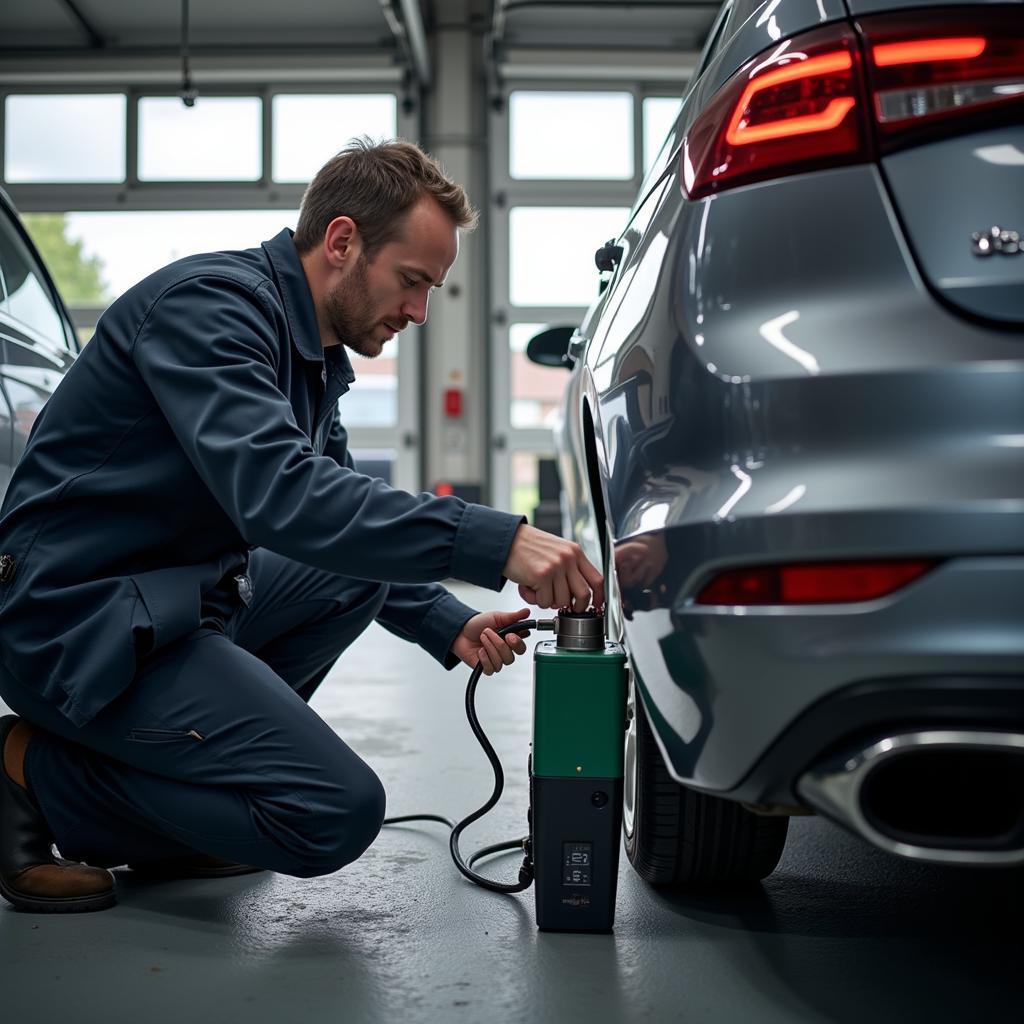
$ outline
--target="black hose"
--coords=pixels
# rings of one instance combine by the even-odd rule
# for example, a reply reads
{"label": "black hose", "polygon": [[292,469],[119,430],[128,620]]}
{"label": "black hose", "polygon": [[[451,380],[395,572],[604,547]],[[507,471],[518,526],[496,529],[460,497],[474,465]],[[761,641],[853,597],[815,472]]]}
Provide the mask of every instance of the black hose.
{"label": "black hose", "polygon": [[[473,732],[491,763],[495,779],[494,789],[486,803],[456,824],[439,815],[410,815],[384,819],[384,825],[420,820],[436,821],[447,824],[451,828],[450,843],[451,856],[456,866],[465,877],[477,884],[496,892],[515,893],[525,890],[532,884],[534,875],[533,863],[529,847],[529,836],[492,845],[477,851],[469,857],[468,864],[463,858],[459,849],[459,838],[464,829],[490,811],[497,803],[503,791],[504,781],[503,771],[497,755],[480,725],[475,708],[475,693],[483,669],[479,663],[471,674],[465,697],[466,714]],[[523,848],[524,860],[519,871],[518,883],[503,883],[479,874],[472,870],[472,866],[485,856],[516,848]],[[553,628],[553,623],[540,626],[536,620],[526,619],[496,630],[500,637],[513,632],[543,628]]]}

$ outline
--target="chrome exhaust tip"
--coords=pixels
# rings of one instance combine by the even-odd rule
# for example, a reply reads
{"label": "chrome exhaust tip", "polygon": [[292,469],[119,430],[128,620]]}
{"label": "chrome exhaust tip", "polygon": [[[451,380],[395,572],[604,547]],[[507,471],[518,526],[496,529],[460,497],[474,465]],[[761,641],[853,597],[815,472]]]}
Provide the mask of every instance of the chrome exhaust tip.
{"label": "chrome exhaust tip", "polygon": [[796,783],[797,792],[812,808],[844,825],[882,849],[904,857],[943,864],[1006,866],[1024,863],[1024,734],[979,730],[918,731],[887,736],[868,745],[827,759],[806,772]]}

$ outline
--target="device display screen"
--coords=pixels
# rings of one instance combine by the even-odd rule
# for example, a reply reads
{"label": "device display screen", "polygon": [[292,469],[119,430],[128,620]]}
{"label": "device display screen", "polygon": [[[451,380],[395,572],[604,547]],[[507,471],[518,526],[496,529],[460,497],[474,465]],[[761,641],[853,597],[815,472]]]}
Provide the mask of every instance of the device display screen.
{"label": "device display screen", "polygon": [[592,882],[592,858],[593,844],[581,842],[565,842],[563,846],[563,885],[580,886],[590,886]]}

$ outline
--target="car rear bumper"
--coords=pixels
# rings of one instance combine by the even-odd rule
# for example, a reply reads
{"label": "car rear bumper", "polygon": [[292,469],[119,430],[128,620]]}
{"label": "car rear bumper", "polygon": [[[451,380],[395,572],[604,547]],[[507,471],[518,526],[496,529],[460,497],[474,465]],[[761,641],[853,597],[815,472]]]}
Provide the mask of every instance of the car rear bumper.
{"label": "car rear bumper", "polygon": [[[1024,554],[992,554],[952,556],[916,582],[880,600],[844,605],[733,608],[697,606],[682,592],[673,603],[660,585],[639,594],[624,591],[626,641],[642,695],[670,771],[680,781],[704,790],[755,803],[798,803],[794,784],[801,772],[840,744],[896,723],[917,728],[938,722],[982,728],[1001,726],[1012,713],[1024,723]],[[1024,519],[1018,514],[975,519],[973,528],[989,543],[1020,549]],[[903,538],[909,550],[920,553],[922,537],[935,536],[937,525],[918,517],[891,518],[888,538]]]}

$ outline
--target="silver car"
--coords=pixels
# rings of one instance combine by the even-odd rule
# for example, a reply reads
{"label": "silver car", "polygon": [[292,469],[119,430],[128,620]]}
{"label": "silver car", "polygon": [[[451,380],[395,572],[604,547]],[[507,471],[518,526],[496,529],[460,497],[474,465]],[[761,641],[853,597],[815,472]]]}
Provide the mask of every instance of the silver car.
{"label": "silver car", "polygon": [[762,879],[777,865],[792,813],[825,813],[887,851],[927,861],[1015,865],[1024,861],[1024,251],[1024,4],[921,5],[883,0],[734,0],[720,11],[675,123],[620,236],[599,249],[600,293],[579,330],[555,329],[533,339],[529,352],[537,361],[572,365],[559,441],[565,527],[609,573],[609,635],[623,638],[630,655],[634,694],[626,747],[625,846],[634,868],[653,884],[684,885]]}

